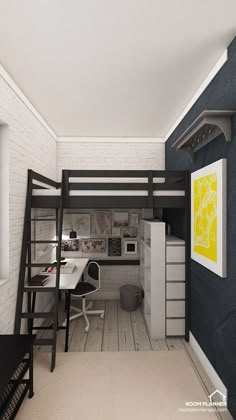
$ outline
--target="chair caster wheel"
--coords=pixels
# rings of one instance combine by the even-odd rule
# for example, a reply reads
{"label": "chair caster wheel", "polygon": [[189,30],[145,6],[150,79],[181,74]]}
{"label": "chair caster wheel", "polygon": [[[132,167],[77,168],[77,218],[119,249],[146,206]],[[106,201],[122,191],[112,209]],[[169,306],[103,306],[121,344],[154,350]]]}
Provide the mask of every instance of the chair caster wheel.
{"label": "chair caster wheel", "polygon": [[85,328],[85,332],[88,333],[89,331],[89,327],[87,325]]}
{"label": "chair caster wheel", "polygon": [[101,316],[101,319],[104,319],[104,314],[101,314],[100,318]]}

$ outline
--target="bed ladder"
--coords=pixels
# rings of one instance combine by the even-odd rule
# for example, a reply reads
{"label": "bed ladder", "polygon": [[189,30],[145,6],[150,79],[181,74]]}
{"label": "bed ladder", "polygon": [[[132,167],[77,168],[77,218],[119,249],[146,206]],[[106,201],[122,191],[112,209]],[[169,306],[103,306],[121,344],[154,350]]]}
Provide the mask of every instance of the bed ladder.
{"label": "bed ladder", "polygon": [[[60,203],[59,208],[56,208],[56,214],[55,218],[32,218],[31,212],[32,208],[32,199],[34,172],[28,169],[28,179],[25,212],[21,253],[19,277],[16,308],[14,334],[21,334],[22,319],[28,319],[28,333],[31,334],[35,330],[52,330],[52,337],[48,338],[36,338],[34,345],[43,346],[51,346],[51,373],[54,369],[56,360],[56,348],[58,324],[59,285],[60,277],[61,244],[62,236],[63,212],[63,187],[64,183],[62,181],[61,188]],[[57,244],[56,255],[56,283],[55,287],[26,287],[26,283],[31,277],[32,268],[37,267],[47,267],[52,266],[52,263],[32,263],[31,246],[38,243],[43,244]],[[31,235],[31,223],[39,221],[44,222],[52,221],[56,221],[56,230],[57,240],[32,240]],[[49,312],[35,312],[36,294],[49,292],[53,293],[54,302],[53,309]],[[34,319],[40,319],[51,322],[51,325],[34,326]],[[24,296],[27,296],[27,311],[24,310]]]}

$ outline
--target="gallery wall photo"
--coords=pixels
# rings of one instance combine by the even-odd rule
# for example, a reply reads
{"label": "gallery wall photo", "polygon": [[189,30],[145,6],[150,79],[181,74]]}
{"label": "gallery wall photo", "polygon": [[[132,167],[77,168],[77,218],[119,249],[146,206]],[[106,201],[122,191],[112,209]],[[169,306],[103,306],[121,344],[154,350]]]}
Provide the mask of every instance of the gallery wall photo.
{"label": "gallery wall photo", "polygon": [[226,159],[222,159],[196,171],[191,174],[191,258],[210,270],[214,272],[221,277],[227,277],[226,231],[227,227],[226,223],[227,203],[226,199],[227,191],[226,177],[227,169],[227,163]]}

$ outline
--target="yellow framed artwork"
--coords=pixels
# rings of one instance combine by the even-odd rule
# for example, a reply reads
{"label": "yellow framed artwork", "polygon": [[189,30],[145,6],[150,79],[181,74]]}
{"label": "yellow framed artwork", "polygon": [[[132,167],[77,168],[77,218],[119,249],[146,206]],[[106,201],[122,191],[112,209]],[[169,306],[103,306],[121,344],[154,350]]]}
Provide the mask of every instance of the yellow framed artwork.
{"label": "yellow framed artwork", "polygon": [[226,176],[227,164],[226,159],[221,159],[191,174],[191,258],[222,277],[226,277],[226,212]]}

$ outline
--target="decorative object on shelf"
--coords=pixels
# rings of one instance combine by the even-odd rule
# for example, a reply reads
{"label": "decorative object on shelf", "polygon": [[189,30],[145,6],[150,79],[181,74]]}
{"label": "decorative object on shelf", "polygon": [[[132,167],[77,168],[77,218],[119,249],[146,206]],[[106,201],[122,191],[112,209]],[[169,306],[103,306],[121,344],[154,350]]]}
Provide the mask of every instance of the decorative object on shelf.
{"label": "decorative object on shelf", "polygon": [[137,213],[132,213],[130,216],[130,225],[137,224],[139,223],[139,214]]}
{"label": "decorative object on shelf", "polygon": [[85,236],[90,235],[90,214],[78,213],[80,214],[72,214],[68,213],[64,215],[64,217],[63,230],[70,229],[68,228],[76,230],[77,234],[80,236]]}
{"label": "decorative object on shelf", "polygon": [[121,211],[123,212],[114,212],[113,215],[113,226],[118,227],[124,226],[128,226],[129,224],[129,213],[127,212]]}
{"label": "decorative object on shelf", "polygon": [[106,250],[106,239],[104,238],[89,238],[85,239],[82,239],[81,242],[81,248],[82,252],[87,252],[87,253],[91,252],[104,253]]}
{"label": "decorative object on shelf", "polygon": [[173,144],[172,147],[176,148],[176,150],[184,150],[189,156],[192,161],[194,157],[194,153],[203,147],[214,139],[218,136],[223,133],[227,142],[231,141],[231,128],[232,124],[231,117],[235,114],[236,110],[221,110],[206,110],[200,114],[200,115],[187,129]]}
{"label": "decorative object on shelf", "polygon": [[221,159],[191,174],[191,218],[192,222],[191,231],[191,258],[222,277],[226,277],[226,192],[227,188],[226,181],[226,167],[227,163],[226,159]]}
{"label": "decorative object on shelf", "polygon": [[121,234],[121,229],[116,227],[112,227],[112,236],[120,236]]}
{"label": "decorative object on shelf", "polygon": [[136,238],[137,236],[137,228],[135,227],[122,227],[122,236],[125,238]]}
{"label": "decorative object on shelf", "polygon": [[92,234],[95,235],[105,236],[111,234],[111,211],[103,210],[97,210],[92,212]]}
{"label": "decorative object on shelf", "polygon": [[121,256],[121,238],[108,238],[108,256]]}
{"label": "decorative object on shelf", "polygon": [[124,246],[124,253],[127,255],[136,255],[137,253],[137,241],[125,241]]}
{"label": "decorative object on shelf", "polygon": [[77,239],[74,239],[70,240],[62,240],[62,251],[66,252],[68,251],[73,252],[78,252],[79,250],[79,240]]}

